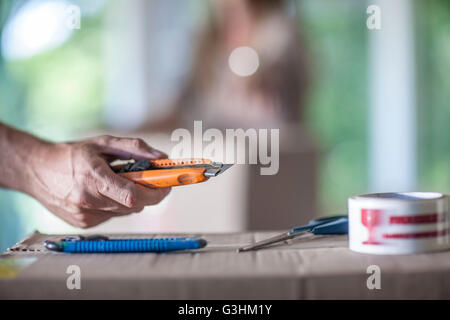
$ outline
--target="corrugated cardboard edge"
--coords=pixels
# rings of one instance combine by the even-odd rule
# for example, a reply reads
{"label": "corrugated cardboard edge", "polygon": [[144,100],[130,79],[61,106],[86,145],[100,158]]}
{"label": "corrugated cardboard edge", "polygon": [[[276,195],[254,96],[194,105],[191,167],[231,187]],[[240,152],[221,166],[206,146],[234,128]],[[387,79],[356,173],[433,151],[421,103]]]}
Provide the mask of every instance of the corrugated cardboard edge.
{"label": "corrugated cardboard edge", "polygon": [[[6,253],[17,252],[29,252],[29,246],[35,243],[37,239],[43,235],[43,234],[38,231],[38,230],[36,230],[28,236],[23,239],[6,250]],[[32,250],[33,252],[37,250]]]}

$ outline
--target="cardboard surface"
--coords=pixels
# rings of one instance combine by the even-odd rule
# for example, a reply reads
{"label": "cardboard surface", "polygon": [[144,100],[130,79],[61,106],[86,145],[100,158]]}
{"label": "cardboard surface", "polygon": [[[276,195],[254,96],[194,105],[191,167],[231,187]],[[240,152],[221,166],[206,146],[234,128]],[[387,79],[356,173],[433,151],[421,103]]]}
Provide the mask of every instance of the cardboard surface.
{"label": "cardboard surface", "polygon": [[[248,243],[273,235],[278,232],[261,232],[257,233],[217,234],[190,234],[186,236],[203,236],[209,243],[206,248],[196,251],[159,254],[153,253],[97,254],[70,254],[49,252],[41,246],[45,239],[62,237],[35,233],[10,249],[3,257],[13,258],[36,257],[36,261],[19,272],[14,278],[0,281],[0,299],[24,298],[29,299],[89,299],[94,298],[119,299],[351,299],[404,298],[413,299],[450,298],[450,252],[400,256],[378,256],[355,253],[349,250],[346,236],[311,236],[254,252],[236,253],[237,248]],[[381,271],[381,290],[368,290],[367,285],[367,268],[371,265],[378,265]],[[68,290],[66,283],[69,276],[66,271],[70,265],[79,266],[81,271],[81,289]],[[178,236],[180,235],[113,235],[110,237],[151,237]]]}

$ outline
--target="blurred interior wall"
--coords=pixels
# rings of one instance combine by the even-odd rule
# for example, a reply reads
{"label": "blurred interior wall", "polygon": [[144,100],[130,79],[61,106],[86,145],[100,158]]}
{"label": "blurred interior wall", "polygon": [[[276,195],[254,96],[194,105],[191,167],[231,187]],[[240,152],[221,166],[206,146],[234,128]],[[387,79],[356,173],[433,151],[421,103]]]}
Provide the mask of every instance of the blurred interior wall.
{"label": "blurred interior wall", "polygon": [[110,1],[107,16],[107,26],[105,39],[106,57],[106,98],[105,119],[107,123],[114,128],[131,129],[135,126],[140,124],[141,119],[145,119],[149,97],[148,87],[149,83],[149,76],[148,57],[150,53],[147,34],[148,30],[148,20],[150,1],[141,0],[133,1],[133,5],[123,0]]}
{"label": "blurred interior wall", "polygon": [[415,73],[413,26],[412,9],[413,5],[411,0],[380,0],[374,1],[370,0],[367,5],[376,4],[381,10],[381,30],[368,30],[369,36],[369,80],[370,84],[369,141],[370,148],[369,153],[369,188],[371,192],[392,191],[406,191],[415,189],[417,177],[416,162],[416,145],[417,135],[416,128],[415,83],[414,79]]}
{"label": "blurred interior wall", "polygon": [[106,93],[105,122],[112,128],[123,130],[133,130],[149,120],[157,121],[165,117],[169,113],[172,100],[176,98],[190,69],[193,47],[193,41],[197,25],[202,23],[203,10],[199,10],[205,2],[196,0],[192,1],[174,0],[161,1],[133,0],[131,5],[129,0],[114,0],[109,3],[107,15],[105,43],[106,57]]}

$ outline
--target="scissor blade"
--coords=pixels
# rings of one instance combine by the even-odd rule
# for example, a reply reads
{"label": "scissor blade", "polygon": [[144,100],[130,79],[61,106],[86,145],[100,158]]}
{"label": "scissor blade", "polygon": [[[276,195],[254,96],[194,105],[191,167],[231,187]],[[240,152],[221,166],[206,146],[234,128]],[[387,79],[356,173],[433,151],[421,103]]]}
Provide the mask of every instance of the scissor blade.
{"label": "scissor blade", "polygon": [[348,217],[344,217],[334,221],[324,224],[317,226],[313,229],[312,228],[312,233],[316,235],[344,234],[348,234]]}
{"label": "scissor blade", "polygon": [[285,241],[290,239],[294,236],[289,232],[286,232],[281,234],[259,241],[247,246],[239,248],[237,252],[243,252],[252,250],[256,250],[274,243]]}

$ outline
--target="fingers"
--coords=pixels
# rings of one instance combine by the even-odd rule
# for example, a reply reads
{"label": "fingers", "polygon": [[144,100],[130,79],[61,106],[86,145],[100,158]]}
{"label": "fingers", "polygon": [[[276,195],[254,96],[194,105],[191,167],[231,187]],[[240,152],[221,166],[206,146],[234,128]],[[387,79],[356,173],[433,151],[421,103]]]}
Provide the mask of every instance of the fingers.
{"label": "fingers", "polygon": [[158,203],[170,192],[170,188],[164,188],[152,189],[144,187],[113,173],[106,163],[101,163],[95,168],[96,184],[98,193],[128,208],[138,208],[150,205],[154,205]]}
{"label": "fingers", "polygon": [[65,205],[66,209],[69,211],[76,213],[82,210],[97,210],[112,213],[127,214],[136,212],[140,211],[140,207],[134,207],[130,208],[123,205],[97,192],[93,192],[91,193],[85,193],[71,200],[72,202]]}
{"label": "fingers", "polygon": [[96,184],[98,193],[126,207],[131,208],[135,205],[136,199],[134,192],[134,183],[130,181],[112,173],[108,172],[106,168],[102,168],[97,170],[98,180],[97,178]]}
{"label": "fingers", "polygon": [[76,223],[77,227],[85,229],[86,228],[90,228],[98,225],[108,220],[114,216],[109,215],[109,216],[100,213],[96,214],[92,213],[93,214],[89,214],[81,215],[78,219]]}
{"label": "fingers", "polygon": [[113,155],[118,157],[122,159],[129,159],[142,160],[167,158],[167,155],[164,153],[151,147],[141,139],[137,138],[120,138],[109,136],[101,136],[103,137],[94,138],[94,140],[100,147],[103,154],[109,155]]}
{"label": "fingers", "polygon": [[124,213],[106,211],[94,209],[87,209],[81,208],[67,203],[63,205],[51,205],[47,204],[46,207],[56,215],[73,226],[81,228],[87,228],[92,227],[106,221],[111,218],[123,216],[128,215],[142,211],[145,207],[134,208],[128,212],[122,212]]}
{"label": "fingers", "polygon": [[172,188],[156,188],[152,189],[138,184],[134,184],[135,188],[134,190],[136,197],[140,201],[137,201],[137,205],[147,206],[148,205],[154,205],[159,203],[170,193],[171,189]]}
{"label": "fingers", "polygon": [[[88,228],[93,227],[102,223],[114,217],[126,216],[132,213],[115,213],[107,212],[99,210],[92,210],[86,209],[74,214],[68,211],[61,212],[61,210],[57,215],[64,220],[70,224],[76,227],[83,228]],[[137,213],[143,210],[143,208],[138,209],[140,210],[136,210]]]}
{"label": "fingers", "polygon": [[[117,217],[129,215],[131,213],[116,213],[106,212],[98,210],[86,210],[82,212],[74,215],[73,217],[77,226],[83,228],[88,228],[93,227],[102,223],[114,217]],[[143,208],[140,208],[138,212],[143,210]]]}
{"label": "fingers", "polygon": [[97,225],[108,220],[109,218],[124,216],[140,212],[145,208],[143,207],[138,207],[131,209],[124,210],[123,212],[114,212],[102,210],[81,208],[70,204],[66,204],[63,206],[59,206],[47,205],[47,208],[58,216],[65,221],[72,225],[76,227],[83,228],[89,228]]}

